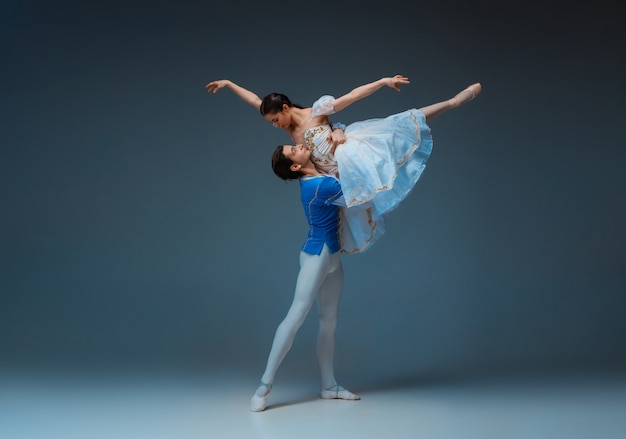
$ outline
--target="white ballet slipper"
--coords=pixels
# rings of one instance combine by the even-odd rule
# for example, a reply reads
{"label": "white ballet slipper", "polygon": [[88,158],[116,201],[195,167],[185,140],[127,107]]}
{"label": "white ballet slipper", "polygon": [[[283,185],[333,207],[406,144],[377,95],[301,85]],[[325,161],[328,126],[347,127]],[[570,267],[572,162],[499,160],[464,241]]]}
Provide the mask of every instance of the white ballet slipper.
{"label": "white ballet slipper", "polygon": [[321,398],[326,399],[331,399],[354,400],[360,400],[360,396],[353,393],[339,385],[334,386],[327,389],[321,390],[320,394]]}
{"label": "white ballet slipper", "polygon": [[[251,399],[250,404],[250,411],[256,412],[260,412],[264,410],[267,406],[267,404],[269,397],[272,385],[271,384],[267,384],[261,381],[259,387]],[[267,390],[263,396],[258,394],[261,387],[265,387]]]}

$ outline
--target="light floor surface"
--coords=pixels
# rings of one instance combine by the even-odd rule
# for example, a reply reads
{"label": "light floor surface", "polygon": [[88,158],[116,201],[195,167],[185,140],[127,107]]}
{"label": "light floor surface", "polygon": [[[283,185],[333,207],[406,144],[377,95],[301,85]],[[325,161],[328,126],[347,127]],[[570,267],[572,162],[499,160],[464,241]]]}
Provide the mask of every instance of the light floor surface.
{"label": "light floor surface", "polygon": [[67,380],[0,376],[0,439],[143,439],[249,438],[270,439],[371,438],[485,439],[492,438],[609,439],[626,437],[626,376],[569,376],[501,378],[403,383],[353,390],[363,397],[355,402],[320,399],[311,383],[300,383],[295,380],[283,379],[274,386],[267,410],[260,413],[249,412],[248,405],[256,384],[249,376],[222,373],[209,378],[175,376],[146,378],[126,377]]}

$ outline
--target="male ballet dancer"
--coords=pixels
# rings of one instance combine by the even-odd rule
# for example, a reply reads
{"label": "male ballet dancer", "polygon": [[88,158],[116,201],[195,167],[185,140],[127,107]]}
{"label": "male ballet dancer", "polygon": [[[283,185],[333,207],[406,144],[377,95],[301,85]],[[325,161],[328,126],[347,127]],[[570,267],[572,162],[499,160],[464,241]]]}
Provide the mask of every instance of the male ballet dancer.
{"label": "male ballet dancer", "polygon": [[259,387],[251,399],[250,410],[257,412],[265,410],[277,370],[292,345],[294,338],[316,299],[318,303],[320,324],[317,345],[317,354],[321,377],[321,389],[320,396],[325,399],[359,400],[359,396],[352,393],[338,384],[334,375],[334,335],[337,321],[339,302],[343,287],[343,269],[340,257],[339,226],[339,207],[344,202],[340,185],[337,178],[319,173],[310,159],[310,151],[302,145],[293,146],[285,145],[277,148],[272,157],[272,167],[276,175],[285,180],[299,179],[302,203],[309,226],[308,236],[300,251],[300,268],[292,303],[286,316],[276,330],[272,346]]}

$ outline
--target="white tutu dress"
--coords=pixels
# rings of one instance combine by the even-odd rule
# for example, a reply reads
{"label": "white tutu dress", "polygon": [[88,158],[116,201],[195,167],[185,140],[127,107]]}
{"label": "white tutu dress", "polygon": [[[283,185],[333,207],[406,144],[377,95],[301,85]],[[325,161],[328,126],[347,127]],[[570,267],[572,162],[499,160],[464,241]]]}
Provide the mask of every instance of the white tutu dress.
{"label": "white tutu dress", "polygon": [[[423,114],[414,108],[406,111],[383,118],[371,119],[350,124],[345,129],[346,142],[337,147],[334,156],[331,152],[332,143],[327,140],[331,127],[327,125],[308,127],[304,133],[305,144],[311,152],[311,158],[318,169],[339,178],[347,207],[341,209],[341,219],[340,230],[343,253],[357,253],[367,250],[384,232],[384,215],[398,206],[410,192],[421,176],[432,150],[433,140]],[[323,96],[312,107],[313,117],[334,114],[334,96]]]}

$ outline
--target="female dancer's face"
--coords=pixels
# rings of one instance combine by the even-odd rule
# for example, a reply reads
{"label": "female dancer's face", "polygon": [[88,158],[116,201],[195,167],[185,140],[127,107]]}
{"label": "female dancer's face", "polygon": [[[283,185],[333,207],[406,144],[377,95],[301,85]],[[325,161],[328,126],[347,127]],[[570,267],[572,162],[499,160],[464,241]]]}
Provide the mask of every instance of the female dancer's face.
{"label": "female dancer's face", "polygon": [[286,105],[284,105],[282,110],[278,112],[264,115],[265,120],[272,124],[273,126],[285,129],[289,126],[291,122],[290,113],[290,108]]}

